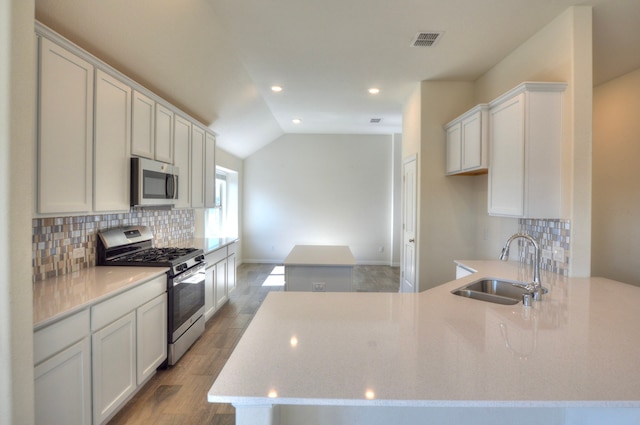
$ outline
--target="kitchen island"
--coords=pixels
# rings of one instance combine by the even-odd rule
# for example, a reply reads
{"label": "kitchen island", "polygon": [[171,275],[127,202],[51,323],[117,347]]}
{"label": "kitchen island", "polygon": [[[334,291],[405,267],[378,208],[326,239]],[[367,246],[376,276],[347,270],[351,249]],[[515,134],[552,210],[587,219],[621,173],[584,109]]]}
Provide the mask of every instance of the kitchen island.
{"label": "kitchen island", "polygon": [[328,245],[295,245],[283,263],[285,267],[285,291],[350,292],[352,288],[352,278],[353,268],[356,264],[355,259],[348,246]]}
{"label": "kitchen island", "polygon": [[531,269],[514,262],[464,261],[464,265],[476,273],[418,294],[374,293],[270,293],[207,395],[210,402],[235,404],[237,424],[401,424],[463,423],[500,424],[583,424],[598,423],[637,424],[640,420],[640,327],[640,288],[601,278],[568,278],[543,272],[542,283],[550,290],[544,299],[527,308],[523,304],[501,305],[452,295],[451,291],[485,276],[524,281],[532,279]]}

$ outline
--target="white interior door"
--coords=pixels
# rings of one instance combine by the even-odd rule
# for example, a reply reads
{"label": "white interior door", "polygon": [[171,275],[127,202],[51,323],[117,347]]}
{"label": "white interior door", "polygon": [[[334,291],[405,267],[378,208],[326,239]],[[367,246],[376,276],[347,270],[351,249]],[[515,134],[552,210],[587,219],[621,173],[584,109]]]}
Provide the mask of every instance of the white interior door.
{"label": "white interior door", "polygon": [[403,199],[403,242],[400,292],[417,292],[416,277],[416,240],[417,192],[417,157],[413,156],[404,162],[403,167],[403,189],[402,193]]}

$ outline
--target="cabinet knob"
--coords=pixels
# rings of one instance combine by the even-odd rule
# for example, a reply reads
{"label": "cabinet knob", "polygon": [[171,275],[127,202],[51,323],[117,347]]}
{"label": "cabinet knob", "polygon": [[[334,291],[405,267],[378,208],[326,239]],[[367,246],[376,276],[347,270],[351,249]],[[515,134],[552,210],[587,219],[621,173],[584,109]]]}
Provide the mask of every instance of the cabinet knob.
{"label": "cabinet knob", "polygon": [[408,242],[410,243],[414,243],[415,241],[415,239],[411,238],[411,240],[410,238]]}

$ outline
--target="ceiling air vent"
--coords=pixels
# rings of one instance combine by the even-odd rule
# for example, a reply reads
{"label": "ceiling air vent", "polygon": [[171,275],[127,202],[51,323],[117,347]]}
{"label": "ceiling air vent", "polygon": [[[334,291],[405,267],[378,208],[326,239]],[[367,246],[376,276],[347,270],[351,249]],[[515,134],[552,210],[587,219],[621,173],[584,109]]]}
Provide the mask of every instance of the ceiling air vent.
{"label": "ceiling air vent", "polygon": [[441,32],[435,32],[421,32],[416,35],[411,44],[411,46],[416,47],[433,47],[440,39],[443,33]]}
{"label": "ceiling air vent", "polygon": [[382,119],[380,118],[371,118],[370,121],[370,123],[380,123]]}

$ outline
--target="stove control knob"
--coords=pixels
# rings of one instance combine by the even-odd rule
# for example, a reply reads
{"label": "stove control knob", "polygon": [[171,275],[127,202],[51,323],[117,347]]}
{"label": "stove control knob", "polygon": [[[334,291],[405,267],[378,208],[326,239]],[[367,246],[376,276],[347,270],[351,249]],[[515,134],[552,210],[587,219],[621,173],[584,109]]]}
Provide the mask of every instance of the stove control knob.
{"label": "stove control knob", "polygon": [[184,264],[179,264],[176,268],[178,272],[181,272],[187,269],[187,264],[183,263]]}
{"label": "stove control knob", "polygon": [[200,255],[195,258],[195,261],[200,262],[204,261],[205,260],[205,256],[204,255]]}

